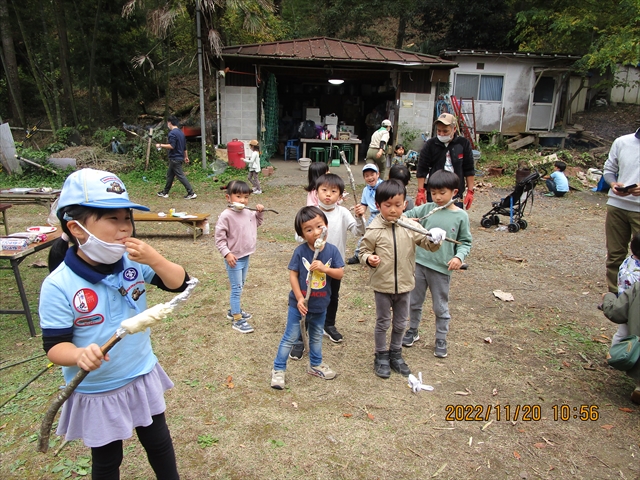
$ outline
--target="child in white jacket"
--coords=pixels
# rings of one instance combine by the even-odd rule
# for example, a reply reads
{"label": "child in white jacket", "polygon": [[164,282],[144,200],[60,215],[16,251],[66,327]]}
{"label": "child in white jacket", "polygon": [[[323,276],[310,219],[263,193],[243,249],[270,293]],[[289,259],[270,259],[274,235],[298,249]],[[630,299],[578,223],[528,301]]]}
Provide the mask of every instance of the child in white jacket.
{"label": "child in white jacket", "polygon": [[257,140],[252,140],[248,143],[252,152],[249,159],[243,158],[243,161],[248,164],[249,171],[248,178],[249,182],[253,185],[253,194],[261,194],[262,192],[259,180],[259,173],[261,170],[260,162],[259,143]]}

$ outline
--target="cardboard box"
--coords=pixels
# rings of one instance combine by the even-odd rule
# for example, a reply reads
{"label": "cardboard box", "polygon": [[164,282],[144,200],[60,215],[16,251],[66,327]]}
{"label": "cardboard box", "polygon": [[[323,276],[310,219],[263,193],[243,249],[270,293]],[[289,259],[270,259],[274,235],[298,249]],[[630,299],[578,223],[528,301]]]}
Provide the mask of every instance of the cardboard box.
{"label": "cardboard box", "polygon": [[27,248],[29,243],[27,239],[19,238],[2,238],[0,241],[1,250],[10,251],[19,251],[23,250]]}
{"label": "cardboard box", "polygon": [[328,125],[337,125],[338,123],[338,119],[337,115],[333,114],[332,114],[324,117],[323,122],[324,123]]}
{"label": "cardboard box", "polygon": [[308,107],[306,108],[305,109],[305,118],[309,119],[310,117],[311,116],[320,118],[320,108],[312,108]]}

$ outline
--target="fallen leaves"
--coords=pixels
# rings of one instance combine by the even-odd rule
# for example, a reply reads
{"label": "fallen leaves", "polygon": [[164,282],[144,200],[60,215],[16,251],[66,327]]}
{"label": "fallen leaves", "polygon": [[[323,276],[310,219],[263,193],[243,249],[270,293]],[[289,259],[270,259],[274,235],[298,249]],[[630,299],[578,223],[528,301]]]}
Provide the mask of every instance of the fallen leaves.
{"label": "fallen leaves", "polygon": [[491,337],[486,337],[485,339],[484,337],[484,342],[490,344],[492,344],[492,340]]}
{"label": "fallen leaves", "polygon": [[235,386],[232,380],[232,376],[230,374],[229,377],[228,375],[224,384],[227,388],[232,389],[235,387]]}
{"label": "fallen leaves", "polygon": [[503,301],[508,302],[514,301],[514,298],[512,294],[507,292],[503,292],[502,290],[493,290],[493,295],[497,298]]}
{"label": "fallen leaves", "polygon": [[521,455],[516,451],[514,451],[513,454],[515,458],[519,460],[521,459]]}
{"label": "fallen leaves", "polygon": [[606,430],[610,430],[614,428],[614,426],[610,424],[605,424],[607,425],[603,425],[600,427]]}
{"label": "fallen leaves", "polygon": [[375,419],[374,415],[369,412],[367,412],[367,416],[369,419],[369,420],[373,421]]}
{"label": "fallen leaves", "polygon": [[540,443],[535,443],[534,446],[535,447],[539,449],[543,449],[546,448],[547,444],[543,442],[538,442]]}
{"label": "fallen leaves", "polygon": [[455,391],[454,394],[456,395],[467,396],[471,394],[471,391],[467,388],[466,387],[465,391]]}
{"label": "fallen leaves", "polygon": [[343,413],[342,416],[346,418],[350,418],[354,415],[350,413]]}
{"label": "fallen leaves", "polygon": [[619,410],[623,412],[630,413],[636,412],[634,411],[636,410],[626,407],[620,407]]}

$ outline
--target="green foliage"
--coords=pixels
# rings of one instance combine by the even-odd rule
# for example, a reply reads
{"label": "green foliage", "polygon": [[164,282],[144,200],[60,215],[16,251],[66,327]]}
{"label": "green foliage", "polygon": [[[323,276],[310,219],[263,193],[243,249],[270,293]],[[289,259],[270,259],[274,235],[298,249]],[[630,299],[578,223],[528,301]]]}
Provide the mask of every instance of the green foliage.
{"label": "green foliage", "polygon": [[68,144],[70,136],[74,133],[75,129],[73,127],[69,127],[65,126],[65,127],[58,128],[54,134],[54,139],[57,143],[64,144]]}
{"label": "green foliage", "polygon": [[399,134],[402,138],[402,142],[406,148],[404,149],[409,149],[413,142],[418,138],[421,133],[419,129],[414,127],[410,127],[407,122],[402,122],[399,126]]}
{"label": "green foliage", "polygon": [[218,443],[219,439],[215,437],[210,434],[202,434],[204,435],[199,435],[197,439],[197,444],[202,448],[207,448],[212,446]]}
{"label": "green foliage", "polygon": [[585,56],[575,64],[579,71],[585,72],[589,69],[597,69],[602,73],[617,70],[617,64],[636,65],[640,62],[640,46],[638,42],[640,35],[640,3],[636,0],[619,0],[611,2],[567,2],[563,0],[530,0],[521,4],[521,8],[516,17],[517,21],[513,33],[521,51],[533,51],[571,53]]}
{"label": "green foliage", "polygon": [[97,129],[93,136],[93,140],[99,145],[105,147],[109,146],[113,138],[123,143],[126,138],[125,132],[116,127],[112,126],[105,129]]}
{"label": "green foliage", "polygon": [[281,440],[270,439],[270,441],[269,442],[272,448],[279,448],[285,446],[285,442]]}
{"label": "green foliage", "polygon": [[86,476],[90,474],[91,470],[90,461],[90,457],[86,456],[82,456],[76,461],[68,459],[61,459],[51,470],[52,473],[60,473],[63,479],[80,476]]}

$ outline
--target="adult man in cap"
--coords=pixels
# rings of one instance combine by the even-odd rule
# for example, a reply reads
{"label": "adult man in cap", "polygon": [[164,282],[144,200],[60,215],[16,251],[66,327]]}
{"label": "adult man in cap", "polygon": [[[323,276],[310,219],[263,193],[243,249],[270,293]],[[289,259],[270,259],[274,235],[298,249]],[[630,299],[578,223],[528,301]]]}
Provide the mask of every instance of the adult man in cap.
{"label": "adult man in cap", "polygon": [[619,267],[627,255],[631,239],[636,232],[640,230],[640,128],[634,133],[622,136],[614,140],[603,170],[604,179],[610,186],[605,225],[607,256],[606,265],[607,271],[606,276],[609,291],[617,294],[618,290],[617,281]]}
{"label": "adult man in cap", "polygon": [[[462,209],[463,205],[468,210],[473,202],[475,168],[471,144],[467,139],[457,133],[457,123],[455,117],[448,113],[443,113],[437,118],[435,125],[437,136],[428,140],[423,147],[419,156],[416,175],[418,182],[418,192],[415,203],[419,206],[431,200],[431,196],[425,190],[425,178],[438,170],[446,170],[456,173],[460,180],[459,188],[455,198],[459,200],[464,199],[463,203],[457,200],[456,205]],[[465,192],[465,181],[466,183],[466,195]]]}
{"label": "adult man in cap", "polygon": [[389,143],[391,124],[390,120],[386,119],[382,121],[381,127],[372,134],[370,144],[367,151],[366,160],[367,163],[373,163],[377,165],[380,177],[384,179],[384,174],[386,166],[385,146]]}

